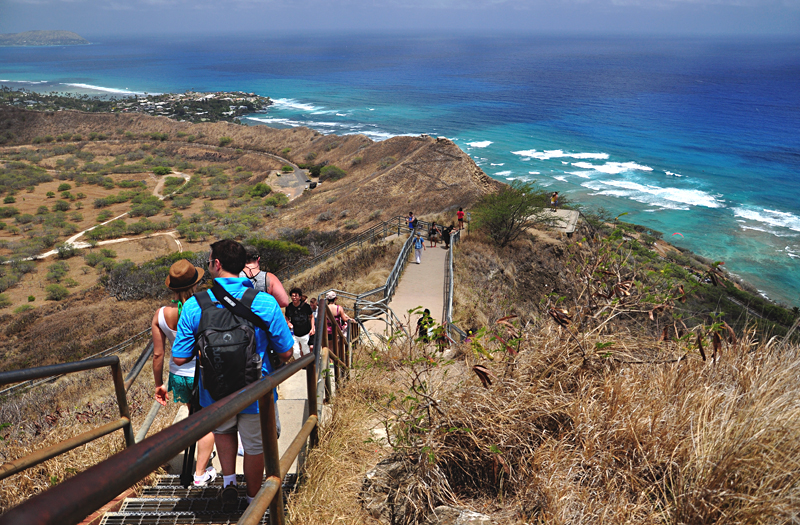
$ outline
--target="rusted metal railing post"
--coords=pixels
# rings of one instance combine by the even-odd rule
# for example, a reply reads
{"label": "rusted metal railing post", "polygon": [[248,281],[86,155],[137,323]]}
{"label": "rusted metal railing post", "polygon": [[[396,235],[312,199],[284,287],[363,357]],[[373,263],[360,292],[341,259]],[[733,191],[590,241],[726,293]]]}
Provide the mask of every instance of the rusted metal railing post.
{"label": "rusted metal railing post", "polygon": [[134,446],[135,442],[129,408],[127,402],[126,390],[121,367],[118,359],[116,362],[111,364],[111,370],[114,383],[117,400],[121,417],[127,419],[127,424],[123,429],[126,445],[126,447]]}
{"label": "rusted metal railing post", "polygon": [[[276,412],[274,393],[274,389],[270,389],[259,401],[259,410],[261,427],[264,458],[266,473],[268,479],[273,477],[279,479],[279,487],[282,483],[280,468],[280,460],[277,435]],[[271,525],[285,525],[283,492],[280,487],[272,499],[269,508]]]}
{"label": "rusted metal railing post", "polygon": [[[317,384],[319,376],[317,371],[316,360],[314,360],[307,366],[306,371],[307,395],[309,416],[319,417],[317,401]],[[309,437],[309,447],[313,448],[317,446],[319,441],[318,432],[318,426],[315,426]]]}

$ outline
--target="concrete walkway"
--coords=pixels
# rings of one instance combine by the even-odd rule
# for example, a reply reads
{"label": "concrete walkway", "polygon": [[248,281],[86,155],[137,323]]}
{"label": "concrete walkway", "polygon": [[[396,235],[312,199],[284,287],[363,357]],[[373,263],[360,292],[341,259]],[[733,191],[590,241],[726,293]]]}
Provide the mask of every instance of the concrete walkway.
{"label": "concrete walkway", "polygon": [[405,269],[389,306],[403,323],[409,325],[411,331],[416,330],[416,322],[419,316],[414,314],[409,321],[409,310],[420,307],[429,309],[433,318],[440,324],[443,308],[444,278],[444,265],[447,253],[444,244],[440,243],[434,248],[430,248],[430,241],[425,241],[426,248],[422,253],[421,264],[415,264],[414,254],[412,249],[411,259]]}

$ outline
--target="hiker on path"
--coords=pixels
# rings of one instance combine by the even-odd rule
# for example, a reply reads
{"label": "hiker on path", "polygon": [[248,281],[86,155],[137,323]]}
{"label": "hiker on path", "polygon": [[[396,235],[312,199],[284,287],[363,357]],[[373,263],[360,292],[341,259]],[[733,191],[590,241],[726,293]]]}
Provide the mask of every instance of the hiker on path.
{"label": "hiker on path", "polygon": [[414,216],[413,212],[409,212],[409,214],[407,218],[408,227],[411,233],[413,233],[415,229],[416,225],[416,220]]}
{"label": "hiker on path", "polygon": [[255,290],[265,292],[273,296],[281,307],[285,307],[290,303],[290,299],[281,282],[274,274],[262,271],[260,267],[260,255],[256,247],[249,245],[245,247],[246,253],[246,263],[244,269],[240,272],[239,277],[247,277],[251,282]]}
{"label": "hiker on path", "polygon": [[435,322],[432,317],[429,309],[425,309],[421,317],[418,319],[417,324],[416,335],[422,342],[427,343],[430,341],[431,332],[435,324]]}
{"label": "hiker on path", "polygon": [[442,231],[442,238],[446,249],[449,249],[451,240],[451,233],[454,228],[454,226],[451,222],[451,226],[445,227]]}
{"label": "hiker on path", "polygon": [[[204,270],[193,266],[188,260],[182,259],[171,265],[165,284],[173,293],[172,305],[159,308],[152,320],[153,368],[155,387],[155,398],[161,405],[166,406],[170,391],[173,395],[173,402],[190,404],[193,389],[196,361],[192,360],[180,366],[169,359],[168,388],[163,382],[163,366],[165,358],[165,341],[173,343],[176,337],[178,321],[184,304],[194,295],[197,285],[203,277]],[[216,470],[208,464],[214,448],[214,433],[208,433],[197,442],[197,457],[193,485],[197,487],[203,487],[213,482],[217,475]]]}
{"label": "hiker on path", "polygon": [[[247,487],[248,505],[260,489],[264,472],[264,463],[261,427],[256,401],[214,430],[216,445],[223,473],[222,501],[237,502],[236,476],[237,430],[241,436],[244,452],[244,475]],[[283,362],[291,359],[294,340],[279,305],[272,295],[256,292],[248,309],[268,328],[266,332],[257,325],[254,331],[256,351],[261,360],[261,374],[267,375],[274,371],[266,353],[268,344]],[[212,244],[208,263],[209,275],[215,279],[215,287],[219,286],[238,302],[252,286],[250,279],[238,277],[245,266],[246,256],[244,247],[234,240],[221,240]],[[184,304],[173,349],[173,360],[179,365],[189,362],[196,354],[195,339],[200,337],[198,330],[202,318],[213,318],[211,308],[226,308],[209,289],[193,297]],[[200,405],[205,408],[215,402],[200,374]],[[197,299],[204,294],[212,303],[204,312]],[[280,423],[276,406],[277,435],[280,435]],[[234,318],[244,321],[242,317],[234,316]],[[237,303],[243,305],[246,301]]]}
{"label": "hiker on path", "polygon": [[297,359],[309,353],[309,338],[315,334],[314,317],[311,307],[302,299],[302,291],[298,288],[293,288],[290,292],[292,301],[285,309],[285,314],[289,327],[292,331],[295,342],[293,349],[293,356]]}
{"label": "hiker on path", "polygon": [[422,251],[426,250],[423,238],[422,240],[421,233],[417,232],[413,242],[414,242],[416,264],[421,264],[421,257]]}
{"label": "hiker on path", "polygon": [[433,220],[429,229],[429,235],[430,247],[435,248],[437,243],[441,241],[441,230]]}
{"label": "hiker on path", "polygon": [[[331,290],[326,294],[327,306],[340,328],[345,335],[347,334],[347,323],[352,319],[344,312],[344,308],[336,304],[337,295],[336,292]],[[330,337],[333,333],[332,325],[329,322],[327,330]]]}
{"label": "hiker on path", "polygon": [[464,212],[462,207],[460,207],[457,213],[457,218],[459,227],[458,228],[459,231],[463,229],[464,227],[464,220],[465,212]]}

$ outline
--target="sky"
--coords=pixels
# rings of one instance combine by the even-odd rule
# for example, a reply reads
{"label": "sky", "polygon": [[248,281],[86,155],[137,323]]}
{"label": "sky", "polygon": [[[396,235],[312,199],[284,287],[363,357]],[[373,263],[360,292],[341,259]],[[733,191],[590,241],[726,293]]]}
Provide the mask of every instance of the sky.
{"label": "sky", "polygon": [[379,32],[420,31],[538,34],[616,34],[759,35],[800,35],[800,0],[62,0],[0,0],[0,33],[13,33],[31,30],[70,30],[88,38],[94,36],[121,35],[263,32],[292,35],[302,38],[314,38],[329,32]]}

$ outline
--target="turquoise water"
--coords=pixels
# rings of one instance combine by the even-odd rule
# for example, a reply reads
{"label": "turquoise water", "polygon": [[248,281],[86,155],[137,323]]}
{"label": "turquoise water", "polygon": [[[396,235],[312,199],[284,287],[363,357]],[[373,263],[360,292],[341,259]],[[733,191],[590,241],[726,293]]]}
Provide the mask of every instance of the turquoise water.
{"label": "turquoise water", "polygon": [[714,260],[724,260],[728,269],[753,283],[769,297],[792,305],[800,303],[800,178],[800,40],[768,40],[519,37],[317,36],[313,41],[246,35],[223,38],[185,38],[155,43],[131,40],[99,41],[88,47],[0,48],[0,84],[33,89],[98,93],[245,90],[272,97],[276,103],[268,112],[249,116],[246,124],[279,127],[308,126],[325,133],[363,133],[375,140],[424,133],[451,138],[493,178],[534,180],[590,208],[601,208],[664,232],[664,238]]}

